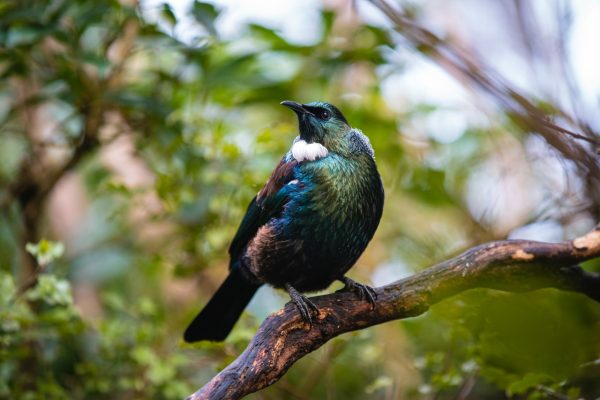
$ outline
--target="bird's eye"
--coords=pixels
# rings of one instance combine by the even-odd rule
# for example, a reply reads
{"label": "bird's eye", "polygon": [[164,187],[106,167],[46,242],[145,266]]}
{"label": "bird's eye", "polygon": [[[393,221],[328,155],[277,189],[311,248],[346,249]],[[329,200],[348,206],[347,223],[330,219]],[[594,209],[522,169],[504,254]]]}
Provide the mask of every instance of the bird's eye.
{"label": "bird's eye", "polygon": [[329,119],[331,115],[330,115],[329,111],[325,110],[322,110],[319,114],[319,118],[323,120],[325,120]]}

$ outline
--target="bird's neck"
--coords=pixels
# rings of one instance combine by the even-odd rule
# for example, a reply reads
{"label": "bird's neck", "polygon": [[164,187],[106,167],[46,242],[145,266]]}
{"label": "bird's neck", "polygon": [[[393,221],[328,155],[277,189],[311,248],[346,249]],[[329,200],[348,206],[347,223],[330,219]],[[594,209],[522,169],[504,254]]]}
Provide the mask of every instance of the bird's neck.
{"label": "bird's neck", "polygon": [[326,190],[331,190],[338,193],[341,196],[350,196],[365,190],[369,190],[370,185],[379,181],[379,175],[374,161],[368,154],[353,154],[349,157],[340,155],[334,152],[330,152],[327,157],[313,162],[304,163],[303,167],[304,171],[312,177],[312,181]]}

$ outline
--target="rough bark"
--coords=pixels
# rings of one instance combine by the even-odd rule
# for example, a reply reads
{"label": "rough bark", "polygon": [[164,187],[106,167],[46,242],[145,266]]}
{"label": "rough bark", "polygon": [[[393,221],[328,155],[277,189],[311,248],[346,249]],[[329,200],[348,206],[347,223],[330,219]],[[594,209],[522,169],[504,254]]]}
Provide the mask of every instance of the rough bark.
{"label": "rough bark", "polygon": [[463,291],[473,288],[491,288],[511,292],[520,292],[551,288],[581,293],[600,303],[600,275],[584,271],[577,263],[600,256],[600,226],[590,233],[571,241],[559,243],[547,243],[519,240],[497,241],[475,247],[454,258],[440,263],[410,277],[376,289],[377,299],[374,310],[366,301],[360,301],[354,293],[341,292],[310,298],[321,311],[311,327],[304,323],[294,306],[289,304],[283,309],[269,316],[262,324],[253,340],[239,357],[195,393],[189,396],[187,400],[214,399],[238,399],[269,386],[281,378],[296,361],[318,348],[331,339],[343,333],[361,329],[388,321],[416,316],[426,312],[433,304]]}

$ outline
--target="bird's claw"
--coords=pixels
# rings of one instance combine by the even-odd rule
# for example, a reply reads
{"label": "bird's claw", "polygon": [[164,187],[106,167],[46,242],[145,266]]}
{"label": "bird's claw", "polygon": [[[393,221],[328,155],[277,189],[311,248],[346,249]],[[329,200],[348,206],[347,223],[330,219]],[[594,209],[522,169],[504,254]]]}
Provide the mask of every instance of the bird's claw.
{"label": "bird's claw", "polygon": [[344,290],[351,291],[358,294],[359,298],[363,301],[368,301],[371,305],[372,310],[375,308],[377,295],[374,289],[367,285],[359,283],[345,276],[339,280],[345,285]]}
{"label": "bird's claw", "polygon": [[286,288],[290,296],[292,301],[298,310],[303,320],[311,326],[312,326],[312,314],[319,315],[319,310],[317,306],[309,299],[305,296],[301,294],[294,288],[287,283]]}

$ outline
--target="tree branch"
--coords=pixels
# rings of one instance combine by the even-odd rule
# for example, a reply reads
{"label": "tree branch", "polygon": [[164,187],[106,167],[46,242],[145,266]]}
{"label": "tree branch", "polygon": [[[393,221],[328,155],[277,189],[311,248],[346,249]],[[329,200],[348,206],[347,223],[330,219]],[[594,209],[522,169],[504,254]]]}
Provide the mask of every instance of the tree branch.
{"label": "tree branch", "polygon": [[425,313],[431,305],[463,291],[473,288],[490,288],[512,292],[521,292],[547,288],[553,288],[581,293],[600,303],[600,274],[586,272],[577,264],[600,256],[600,224],[595,230],[574,240],[555,244],[520,240],[497,241],[475,247],[456,257],[438,264],[407,278],[376,289],[377,299],[375,308],[371,310],[370,303],[359,300],[355,294],[343,291],[311,298],[321,312],[311,328],[305,324],[293,305],[287,304],[285,308],[269,316],[261,325],[256,335],[242,354],[198,391],[189,396],[187,400],[214,399],[238,399],[269,386],[279,380],[296,361],[318,348],[331,339],[343,333],[361,329],[388,321],[416,316]]}

